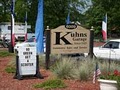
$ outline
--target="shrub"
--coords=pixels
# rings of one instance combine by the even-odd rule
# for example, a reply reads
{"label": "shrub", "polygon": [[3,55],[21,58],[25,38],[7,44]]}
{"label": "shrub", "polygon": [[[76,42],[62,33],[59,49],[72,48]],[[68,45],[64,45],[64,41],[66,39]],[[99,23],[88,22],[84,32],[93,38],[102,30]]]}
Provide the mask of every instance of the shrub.
{"label": "shrub", "polygon": [[58,88],[65,88],[66,86],[64,82],[62,80],[58,79],[50,79],[52,80],[48,80],[40,84],[37,84],[33,86],[36,88],[43,88],[47,90],[49,89]]}
{"label": "shrub", "polygon": [[78,63],[78,67],[74,70],[74,78],[78,80],[85,81],[87,81],[89,79],[93,72],[94,61],[89,59],[85,59],[87,60],[81,61]]}
{"label": "shrub", "polygon": [[73,60],[73,57],[72,59],[70,58],[63,58],[63,60],[59,60],[59,62],[57,62],[54,66],[53,65],[51,69],[55,75],[59,78],[66,79],[72,78],[73,79],[81,80],[85,81],[88,80],[93,73],[94,67],[95,66],[94,63],[96,61],[89,59],[91,58],[86,58],[86,60],[82,60],[78,61],[77,60]]}
{"label": "shrub", "polygon": [[75,67],[74,61],[70,60],[70,58],[63,58],[63,60],[60,60],[57,62],[56,63],[52,68],[51,66],[51,69],[55,75],[59,78],[65,79],[72,78],[73,77],[74,69],[74,65]]}
{"label": "shrub", "polygon": [[77,70],[76,68],[75,77],[78,81],[79,80],[87,81],[89,77],[88,70],[86,70],[86,67],[79,67]]}
{"label": "shrub", "polygon": [[109,62],[108,61],[104,61],[100,63],[99,61],[99,64],[101,72],[109,72],[109,70],[112,72],[116,69],[120,71],[120,69],[119,64],[114,61],[111,61],[110,64],[110,69],[109,66]]}

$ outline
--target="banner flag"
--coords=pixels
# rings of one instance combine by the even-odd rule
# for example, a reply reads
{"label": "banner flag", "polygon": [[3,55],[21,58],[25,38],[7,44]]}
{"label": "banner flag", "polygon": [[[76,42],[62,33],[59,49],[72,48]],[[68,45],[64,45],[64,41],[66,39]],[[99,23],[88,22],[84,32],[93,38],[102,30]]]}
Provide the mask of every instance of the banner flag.
{"label": "banner flag", "polygon": [[15,14],[14,13],[15,1],[16,0],[12,0],[11,5],[11,12],[12,24],[11,28],[12,30],[12,39],[11,37],[12,41],[11,39],[12,43],[13,48],[15,45],[15,39],[14,26],[15,21],[14,18]]}
{"label": "banner flag", "polygon": [[27,39],[27,13],[26,11],[25,20],[25,34],[26,32],[25,37],[25,42]]}
{"label": "banner flag", "polygon": [[36,44],[37,52],[38,54],[43,53],[43,48],[44,50],[43,45],[43,29],[44,31],[43,22],[43,0],[38,0],[38,11],[36,23],[35,30],[35,37],[37,45]]}
{"label": "banner flag", "polygon": [[102,22],[102,32],[103,40],[106,41],[107,41],[107,14],[106,14]]}

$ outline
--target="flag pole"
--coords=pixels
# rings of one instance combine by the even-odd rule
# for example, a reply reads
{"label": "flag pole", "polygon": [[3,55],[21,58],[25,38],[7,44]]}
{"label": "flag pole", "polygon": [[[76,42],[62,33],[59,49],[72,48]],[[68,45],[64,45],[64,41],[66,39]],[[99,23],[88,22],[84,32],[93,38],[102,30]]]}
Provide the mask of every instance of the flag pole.
{"label": "flag pole", "polygon": [[108,37],[107,36],[107,12],[106,15],[106,42]]}
{"label": "flag pole", "polygon": [[14,52],[14,48],[13,50],[15,44],[14,31],[14,23],[15,19],[14,21],[14,14],[13,16],[14,12],[15,0],[11,0],[11,42],[8,48],[9,48],[9,52],[13,53]]}
{"label": "flag pole", "polygon": [[27,12],[26,10],[25,21],[25,42],[27,39]]}

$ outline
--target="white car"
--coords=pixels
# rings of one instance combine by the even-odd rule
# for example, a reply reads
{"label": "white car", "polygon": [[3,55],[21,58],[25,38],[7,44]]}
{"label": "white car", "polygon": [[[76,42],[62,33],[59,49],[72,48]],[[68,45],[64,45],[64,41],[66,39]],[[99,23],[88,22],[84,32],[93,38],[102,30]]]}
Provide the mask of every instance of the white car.
{"label": "white car", "polygon": [[113,39],[115,40],[111,40],[107,42],[102,46],[98,47],[94,47],[93,50],[93,54],[94,52],[95,57],[100,58],[109,59],[113,59],[118,60],[119,59],[120,61],[120,39]]}
{"label": "white car", "polygon": [[[14,51],[16,52],[17,51],[19,47],[26,47],[27,46],[36,47],[36,43],[37,44],[35,41],[35,37],[33,37],[29,39],[24,42],[20,43],[17,43],[14,47]],[[44,43],[44,52],[46,52],[46,46],[45,39],[46,41],[45,37],[43,41]]]}

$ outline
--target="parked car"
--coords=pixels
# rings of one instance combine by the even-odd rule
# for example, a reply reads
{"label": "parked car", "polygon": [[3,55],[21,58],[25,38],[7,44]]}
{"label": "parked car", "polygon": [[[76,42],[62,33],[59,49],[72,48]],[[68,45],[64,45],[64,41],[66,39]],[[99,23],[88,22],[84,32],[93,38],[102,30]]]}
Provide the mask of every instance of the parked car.
{"label": "parked car", "polygon": [[[35,40],[35,37],[32,37],[30,38],[24,42],[20,43],[17,43],[14,47],[14,51],[16,52],[18,48],[22,46],[22,47],[29,46],[36,47],[37,44]],[[46,41],[45,36],[43,40],[44,44],[43,42],[44,49],[44,52],[46,52]]]}
{"label": "parked car", "polygon": [[103,45],[99,47],[94,47],[93,50],[93,54],[94,52],[95,57],[107,59],[111,59],[118,60],[119,59],[120,61],[120,39],[113,39],[115,40],[111,40],[107,42]]}
{"label": "parked car", "polygon": [[1,38],[0,40],[0,47],[4,48],[8,48],[9,43],[10,45],[10,40],[9,39],[5,39],[5,40],[4,42]]}

